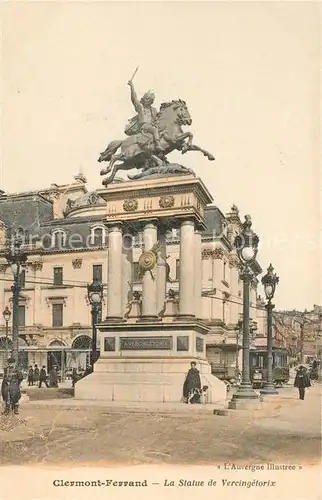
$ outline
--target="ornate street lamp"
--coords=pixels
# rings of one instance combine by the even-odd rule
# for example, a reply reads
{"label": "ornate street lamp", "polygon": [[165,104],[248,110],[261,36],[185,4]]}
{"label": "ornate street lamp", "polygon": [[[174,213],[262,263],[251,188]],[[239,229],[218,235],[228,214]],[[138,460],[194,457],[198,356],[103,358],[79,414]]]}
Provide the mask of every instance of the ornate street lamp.
{"label": "ornate street lamp", "polygon": [[267,302],[265,306],[267,313],[267,380],[261,393],[261,394],[266,395],[274,395],[278,394],[273,382],[273,359],[272,346],[273,342],[272,323],[272,312],[275,306],[272,302],[271,302],[274,296],[276,287],[279,281],[279,277],[274,273],[274,269],[271,263],[267,270],[267,274],[263,277],[261,281],[264,287],[264,291],[266,296]]}
{"label": "ornate street lamp", "polygon": [[18,346],[19,340],[18,336],[19,328],[18,318],[19,310],[19,295],[21,288],[19,278],[21,272],[23,267],[27,260],[27,255],[21,248],[22,242],[21,238],[16,235],[13,240],[9,250],[5,256],[7,260],[10,265],[13,276],[13,283],[11,287],[12,293],[13,294],[12,301],[12,340],[13,342],[12,357],[15,361],[16,367],[18,364]]}
{"label": "ornate street lamp", "polygon": [[92,324],[92,345],[91,362],[92,368],[97,359],[97,332],[96,325],[98,321],[98,317],[101,310],[103,297],[103,287],[101,282],[95,277],[93,281],[90,285],[87,285],[87,293],[89,302],[91,306]]}
{"label": "ornate street lamp", "polygon": [[6,345],[5,349],[6,355],[6,359],[5,363],[7,364],[8,360],[8,343],[9,323],[11,316],[11,312],[8,307],[9,306],[6,306],[2,314],[6,325],[5,335],[6,337]]}
{"label": "ornate street lamp", "polygon": [[237,391],[233,396],[231,402],[233,408],[238,401],[247,401],[258,400],[259,396],[253,389],[250,379],[250,363],[249,359],[250,341],[250,319],[249,315],[250,305],[250,283],[255,276],[251,269],[251,267],[255,260],[258,252],[259,237],[251,229],[252,224],[250,215],[246,215],[242,233],[235,238],[234,244],[236,248],[238,257],[242,265],[240,277],[243,282],[243,340],[242,345],[243,349],[242,366],[242,381]]}

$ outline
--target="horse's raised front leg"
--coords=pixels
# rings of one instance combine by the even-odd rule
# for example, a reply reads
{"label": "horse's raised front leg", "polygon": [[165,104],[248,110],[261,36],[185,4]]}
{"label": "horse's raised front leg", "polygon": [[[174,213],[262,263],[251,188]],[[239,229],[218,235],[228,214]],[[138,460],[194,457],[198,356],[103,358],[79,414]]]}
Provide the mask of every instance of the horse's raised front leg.
{"label": "horse's raised front leg", "polygon": [[213,161],[215,160],[215,157],[211,153],[196,145],[190,144],[192,145],[187,145],[189,146],[185,149],[186,150],[182,149],[182,154],[186,153],[188,151],[198,151],[208,158],[208,160]]}

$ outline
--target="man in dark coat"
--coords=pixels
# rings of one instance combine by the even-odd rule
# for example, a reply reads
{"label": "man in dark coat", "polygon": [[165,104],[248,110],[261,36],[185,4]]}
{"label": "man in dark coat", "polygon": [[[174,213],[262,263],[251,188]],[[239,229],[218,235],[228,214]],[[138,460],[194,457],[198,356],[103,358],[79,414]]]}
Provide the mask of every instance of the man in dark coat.
{"label": "man in dark coat", "polygon": [[58,388],[58,375],[57,371],[56,366],[53,366],[50,371],[49,373],[50,381],[50,387],[53,387]]}
{"label": "man in dark coat", "polygon": [[[183,390],[183,395],[185,402],[189,403],[190,397],[197,393],[201,394],[200,393],[201,389],[201,382],[199,370],[196,368],[196,364],[195,362],[191,362],[191,367],[188,372],[184,383]],[[200,400],[200,395],[198,399]],[[193,402],[198,402],[197,400]]]}
{"label": "man in dark coat", "polygon": [[32,367],[33,366],[30,366],[28,372],[28,386],[33,386],[34,384],[34,371]]}
{"label": "man in dark coat", "polygon": [[297,387],[299,391],[299,398],[300,400],[304,400],[305,396],[305,388],[310,387],[311,385],[310,380],[306,369],[302,364],[297,371],[294,383],[294,387]]}
{"label": "man in dark coat", "polygon": [[39,381],[40,372],[38,367],[37,364],[35,364],[34,368],[33,377],[34,375],[34,380],[36,384],[40,382]]}
{"label": "man in dark coat", "polygon": [[20,385],[23,379],[23,375],[18,369],[15,364],[15,360],[11,357],[8,361],[8,365],[5,369],[4,377],[2,382],[1,391],[2,397],[5,404],[5,409],[4,413],[9,414],[12,409],[14,414],[18,414],[19,405],[19,401],[21,397]]}
{"label": "man in dark coat", "polygon": [[47,380],[47,375],[45,366],[42,366],[41,371],[40,369],[39,380],[39,388],[43,387],[42,386],[42,383],[46,383],[45,384],[48,389],[49,386]]}

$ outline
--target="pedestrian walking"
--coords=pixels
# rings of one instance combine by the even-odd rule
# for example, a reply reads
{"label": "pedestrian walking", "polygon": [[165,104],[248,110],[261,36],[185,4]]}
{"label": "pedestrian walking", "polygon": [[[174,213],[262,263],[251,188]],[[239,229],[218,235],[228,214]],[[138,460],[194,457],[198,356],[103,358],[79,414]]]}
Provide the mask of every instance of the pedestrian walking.
{"label": "pedestrian walking", "polygon": [[77,372],[76,368],[73,368],[72,373],[71,380],[72,378],[72,387],[75,387],[75,385],[79,378]]}
{"label": "pedestrian walking", "polygon": [[40,371],[39,376],[39,386],[37,387],[41,388],[42,387],[42,383],[46,383],[45,384],[48,389],[49,386],[47,380],[47,375],[45,366],[43,365]]}
{"label": "pedestrian walking", "polygon": [[40,371],[36,363],[34,366],[34,375],[33,373],[34,381],[37,385],[39,382]]}
{"label": "pedestrian walking", "polygon": [[296,374],[294,383],[294,387],[297,387],[299,392],[299,398],[300,400],[304,400],[305,396],[305,390],[307,387],[311,387],[311,384],[309,376],[308,376],[306,368],[302,365],[301,364]]}
{"label": "pedestrian walking", "polygon": [[28,372],[28,386],[33,386],[34,384],[34,371],[32,367],[33,366],[30,366]]}

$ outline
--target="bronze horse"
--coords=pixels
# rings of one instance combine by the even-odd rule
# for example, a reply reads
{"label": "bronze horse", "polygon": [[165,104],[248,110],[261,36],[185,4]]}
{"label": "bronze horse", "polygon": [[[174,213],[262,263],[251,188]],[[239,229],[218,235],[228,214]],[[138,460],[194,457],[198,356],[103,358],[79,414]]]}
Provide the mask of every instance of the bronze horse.
{"label": "bronze horse", "polygon": [[[175,150],[180,150],[183,154],[189,151],[200,151],[211,161],[215,159],[213,155],[199,147],[192,144],[193,136],[192,132],[183,132],[182,126],[187,125],[191,125],[192,120],[185,102],[180,99],[161,104],[160,110],[157,116],[156,123],[159,131],[160,139],[160,143],[157,150],[151,134],[140,132],[123,140],[115,140],[109,143],[105,151],[101,153],[98,162],[108,161],[109,163],[107,167],[101,170],[100,175],[111,174],[103,180],[103,184],[106,185],[112,182],[118,170],[130,170],[134,168],[146,168],[159,166],[163,166],[167,164],[166,155]],[[120,149],[119,154],[115,153]]]}

